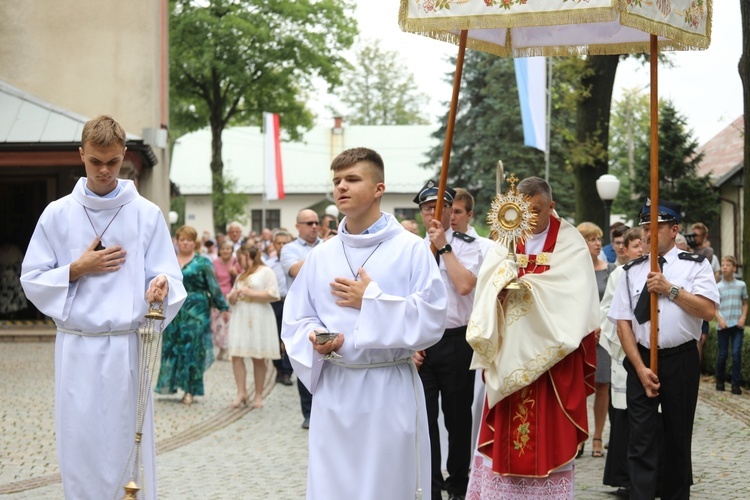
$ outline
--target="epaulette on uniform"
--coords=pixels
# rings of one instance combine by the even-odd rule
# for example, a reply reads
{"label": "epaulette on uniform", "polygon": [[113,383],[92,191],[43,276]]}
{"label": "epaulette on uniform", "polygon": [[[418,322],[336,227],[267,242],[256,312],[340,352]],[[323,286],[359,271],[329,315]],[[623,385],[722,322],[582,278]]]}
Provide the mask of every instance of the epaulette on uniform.
{"label": "epaulette on uniform", "polygon": [[468,243],[472,243],[472,242],[476,241],[476,238],[461,232],[455,231],[453,232],[454,236]]}
{"label": "epaulette on uniform", "polygon": [[702,262],[707,259],[705,255],[686,252],[678,252],[678,259],[683,260],[692,261],[698,263]]}
{"label": "epaulette on uniform", "polygon": [[649,256],[648,253],[629,262],[623,266],[623,270],[627,271],[628,270],[632,267],[636,265],[640,264],[648,260]]}

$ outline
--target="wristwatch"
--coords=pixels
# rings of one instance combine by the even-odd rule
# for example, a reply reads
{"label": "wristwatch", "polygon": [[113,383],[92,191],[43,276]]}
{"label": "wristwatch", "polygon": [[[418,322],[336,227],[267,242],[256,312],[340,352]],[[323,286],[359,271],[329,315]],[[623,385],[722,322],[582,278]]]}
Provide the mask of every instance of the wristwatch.
{"label": "wristwatch", "polygon": [[672,286],[670,289],[669,295],[668,298],[673,301],[678,295],[680,288],[676,286]]}
{"label": "wristwatch", "polygon": [[452,248],[450,244],[446,244],[445,246],[438,250],[437,251],[438,254],[441,255],[452,252]]}

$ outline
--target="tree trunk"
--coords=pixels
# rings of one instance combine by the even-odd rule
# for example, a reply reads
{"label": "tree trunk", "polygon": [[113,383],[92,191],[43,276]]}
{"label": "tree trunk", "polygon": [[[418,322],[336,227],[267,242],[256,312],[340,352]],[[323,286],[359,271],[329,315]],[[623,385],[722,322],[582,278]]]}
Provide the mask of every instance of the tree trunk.
{"label": "tree trunk", "polygon": [[590,56],[587,61],[587,67],[592,71],[591,75],[583,77],[581,81],[581,87],[590,89],[589,95],[578,102],[576,120],[576,138],[579,146],[584,146],[587,153],[579,156],[580,160],[573,162],[574,188],[576,203],[576,223],[586,221],[593,222],[602,227],[604,226],[604,207],[596,189],[596,180],[602,175],[608,173],[608,146],[611,103],[615,77],[620,55],[608,55],[606,56]]}
{"label": "tree trunk", "polygon": [[[744,156],[743,169],[744,185],[741,202],[742,216],[742,231],[740,241],[743,242],[745,237],[750,236],[750,206],[747,202],[747,194],[750,190],[750,63],[750,4],[745,0],[740,0],[741,18],[743,38],[743,49],[739,64],[739,73],[743,84],[744,136]],[[750,282],[750,246],[742,243],[742,271],[743,279],[746,283]]]}
{"label": "tree trunk", "polygon": [[214,120],[212,116],[210,122],[212,139],[211,148],[211,164],[210,164],[212,175],[212,208],[215,234],[220,232],[225,234],[228,221],[225,220],[224,201],[223,203],[224,193],[222,147],[222,140],[223,124],[221,120]]}

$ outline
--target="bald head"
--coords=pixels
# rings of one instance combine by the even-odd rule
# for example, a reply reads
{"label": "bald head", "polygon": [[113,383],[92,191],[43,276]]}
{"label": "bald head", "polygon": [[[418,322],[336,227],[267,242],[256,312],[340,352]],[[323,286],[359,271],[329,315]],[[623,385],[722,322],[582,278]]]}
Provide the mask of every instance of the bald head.
{"label": "bald head", "polygon": [[310,244],[314,244],[318,237],[319,219],[318,215],[313,210],[307,209],[303,209],[298,213],[297,218],[296,227],[300,238]]}

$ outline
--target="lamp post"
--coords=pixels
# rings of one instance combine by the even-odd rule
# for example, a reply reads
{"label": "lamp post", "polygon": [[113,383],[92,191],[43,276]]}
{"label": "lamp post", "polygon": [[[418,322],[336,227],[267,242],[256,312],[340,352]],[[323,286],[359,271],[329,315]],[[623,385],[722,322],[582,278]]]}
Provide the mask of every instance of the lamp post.
{"label": "lamp post", "polygon": [[597,179],[596,184],[597,191],[604,205],[604,227],[603,234],[605,239],[604,242],[605,245],[610,243],[610,211],[613,200],[616,198],[620,185],[620,181],[616,176],[609,174],[604,174]]}
{"label": "lamp post", "polygon": [[336,218],[337,222],[339,215],[339,211],[336,205],[332,204],[328,205],[325,209],[325,214],[330,215]]}
{"label": "lamp post", "polygon": [[173,225],[178,222],[179,214],[175,211],[170,211],[168,214],[168,218],[170,233],[173,234]]}

